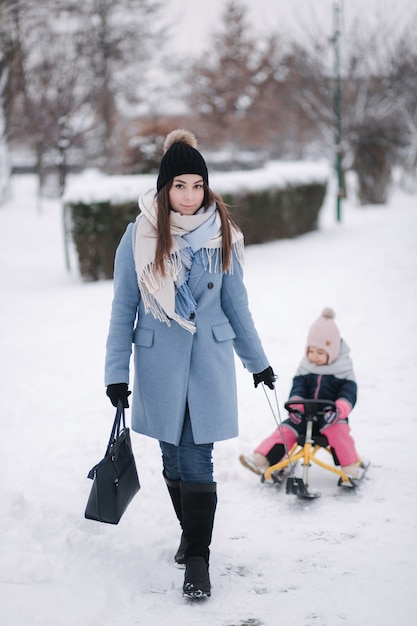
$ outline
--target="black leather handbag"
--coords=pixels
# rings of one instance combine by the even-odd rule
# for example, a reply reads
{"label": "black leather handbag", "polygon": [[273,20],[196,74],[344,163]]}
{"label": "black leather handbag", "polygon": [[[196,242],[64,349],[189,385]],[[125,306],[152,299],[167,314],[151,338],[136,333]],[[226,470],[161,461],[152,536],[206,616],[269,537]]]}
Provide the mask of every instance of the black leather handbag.
{"label": "black leather handbag", "polygon": [[89,471],[88,478],[93,479],[93,483],[85,511],[85,518],[111,524],[118,524],[127,507],[140,488],[137,470],[131,444],[129,428],[126,427],[123,403],[119,401],[114,422],[106,452],[104,458]]}

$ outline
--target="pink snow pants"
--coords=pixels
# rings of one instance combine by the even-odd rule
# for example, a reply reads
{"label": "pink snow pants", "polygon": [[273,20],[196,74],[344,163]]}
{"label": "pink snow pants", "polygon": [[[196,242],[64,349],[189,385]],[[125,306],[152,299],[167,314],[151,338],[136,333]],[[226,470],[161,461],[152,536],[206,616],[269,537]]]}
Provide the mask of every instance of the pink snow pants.
{"label": "pink snow pants", "polygon": [[[327,426],[321,430],[321,433],[327,437],[330,446],[334,449],[342,467],[355,463],[360,458],[356,450],[354,441],[350,433],[350,427],[345,421]],[[289,451],[297,441],[297,433],[289,426],[284,423],[280,431],[278,428],[257,447],[254,451],[266,456],[275,444],[285,444]],[[281,434],[281,430],[284,436],[285,442]]]}

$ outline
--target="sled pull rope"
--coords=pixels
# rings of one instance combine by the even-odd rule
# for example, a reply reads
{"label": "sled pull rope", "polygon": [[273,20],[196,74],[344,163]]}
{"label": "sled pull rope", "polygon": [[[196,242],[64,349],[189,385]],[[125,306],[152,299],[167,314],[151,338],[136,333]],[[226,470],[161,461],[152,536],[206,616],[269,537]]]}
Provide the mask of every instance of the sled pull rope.
{"label": "sled pull rope", "polygon": [[294,468],[295,464],[291,460],[283,431],[282,422],[277,392],[275,386],[273,390],[275,399],[276,411],[272,404],[269,396],[266,390],[264,383],[262,381],[262,388],[268,403],[276,424],[280,432],[282,438],[286,456],[289,462],[290,468],[290,475],[294,474]]}

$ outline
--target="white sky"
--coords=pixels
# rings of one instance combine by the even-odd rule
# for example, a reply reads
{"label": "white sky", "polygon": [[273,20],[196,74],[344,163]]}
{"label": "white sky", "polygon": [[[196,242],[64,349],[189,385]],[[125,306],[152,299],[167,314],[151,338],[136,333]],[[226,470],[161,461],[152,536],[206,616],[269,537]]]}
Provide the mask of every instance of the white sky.
{"label": "white sky", "polygon": [[[203,49],[210,39],[210,35],[218,30],[227,0],[166,0],[165,16],[173,21],[170,35],[176,49],[180,52],[194,51],[198,53],[200,42]],[[285,27],[296,29],[298,21],[305,24],[318,22],[322,26],[332,32],[334,0],[244,0],[249,10],[248,16],[252,23],[255,31],[261,35],[276,30],[283,31]],[[411,12],[416,13],[416,0],[365,0],[338,0],[343,8],[346,22],[361,14],[367,17],[392,15],[393,24],[399,20],[405,20]]]}

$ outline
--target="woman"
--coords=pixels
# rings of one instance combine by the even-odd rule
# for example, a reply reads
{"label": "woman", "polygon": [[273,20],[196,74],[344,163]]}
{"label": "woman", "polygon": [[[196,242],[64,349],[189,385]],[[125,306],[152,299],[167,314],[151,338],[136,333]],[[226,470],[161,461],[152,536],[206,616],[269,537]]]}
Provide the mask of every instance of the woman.
{"label": "woman", "polygon": [[238,436],[234,349],[247,369],[254,374],[255,387],[262,381],[273,389],[275,377],[266,357],[249,311],[246,291],[242,279],[243,236],[232,220],[221,197],[213,193],[209,187],[207,167],[192,133],[179,129],[170,133],[166,139],[157,182],[157,190],[145,194],[139,201],[141,212],[135,223],[128,226],[116,252],[114,278],[114,297],[107,345],[105,382],[108,396],[115,407],[119,399],[128,407],[129,366],[132,342],[134,346],[134,378],[132,402],[132,430],[159,440],[162,453],[163,473],[182,531],[181,544],[174,560],[186,566],[183,593],[189,597],[210,597],[209,550],[217,499],[212,460],[213,442]]}

